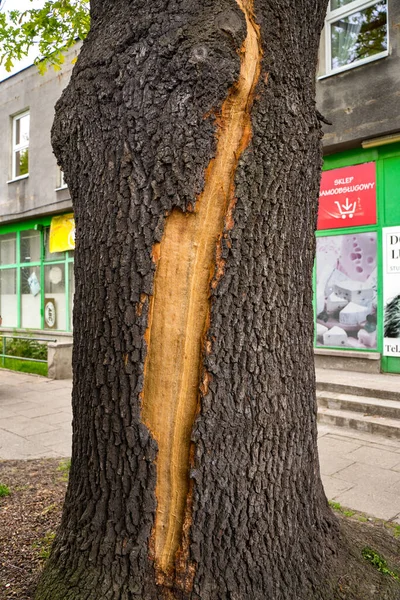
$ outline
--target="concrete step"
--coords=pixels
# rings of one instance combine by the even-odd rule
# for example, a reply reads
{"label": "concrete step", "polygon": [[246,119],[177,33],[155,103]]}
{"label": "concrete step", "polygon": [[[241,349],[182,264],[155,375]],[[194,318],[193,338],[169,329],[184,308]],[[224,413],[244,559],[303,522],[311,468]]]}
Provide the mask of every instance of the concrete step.
{"label": "concrete step", "polygon": [[359,381],[351,383],[339,383],[331,381],[317,381],[317,391],[324,391],[333,392],[339,394],[349,394],[355,396],[361,396],[372,397],[387,400],[396,401],[400,402],[400,376],[399,379],[399,390],[386,389],[382,389],[378,387],[373,387],[367,383],[365,384]]}
{"label": "concrete step", "polygon": [[319,407],[318,412],[318,422],[322,424],[326,424],[335,426],[387,437],[392,438],[400,439],[400,419],[393,419],[385,417],[373,416],[365,415],[358,411],[342,410],[336,410],[329,408]]}
{"label": "concrete step", "polygon": [[322,408],[326,408],[337,411],[350,411],[364,414],[366,416],[374,416],[400,420],[400,401],[373,397],[339,393],[331,391],[317,390],[317,397],[318,405]]}
{"label": "concrete step", "polygon": [[356,396],[365,396],[369,398],[376,398],[386,400],[392,400],[400,402],[400,375],[392,374],[382,374],[358,373],[351,371],[316,368],[317,390],[322,391],[334,392],[338,394],[348,394]]}

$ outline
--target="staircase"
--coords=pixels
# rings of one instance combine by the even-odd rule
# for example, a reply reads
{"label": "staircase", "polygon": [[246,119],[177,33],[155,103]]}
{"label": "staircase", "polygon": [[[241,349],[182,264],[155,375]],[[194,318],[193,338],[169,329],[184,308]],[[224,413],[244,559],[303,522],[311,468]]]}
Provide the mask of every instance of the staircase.
{"label": "staircase", "polygon": [[400,439],[400,375],[375,374],[340,371],[329,369],[317,369],[317,383],[318,423],[345,428],[385,437]]}

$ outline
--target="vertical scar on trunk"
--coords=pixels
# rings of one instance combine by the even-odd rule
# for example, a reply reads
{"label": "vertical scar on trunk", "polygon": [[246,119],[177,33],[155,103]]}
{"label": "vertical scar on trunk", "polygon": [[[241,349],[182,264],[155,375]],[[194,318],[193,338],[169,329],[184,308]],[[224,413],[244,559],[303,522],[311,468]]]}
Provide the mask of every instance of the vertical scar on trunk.
{"label": "vertical scar on trunk", "polygon": [[148,328],[146,335],[148,349],[145,365],[144,387],[142,398],[142,418],[158,444],[156,497],[157,509],[152,539],[152,551],[158,574],[172,575],[176,568],[177,553],[181,549],[189,486],[191,434],[199,403],[202,369],[202,356],[204,341],[209,321],[211,281],[221,277],[218,249],[224,229],[229,227],[234,199],[234,176],[240,156],[249,143],[251,136],[250,112],[255,88],[259,75],[262,54],[258,27],[255,23],[252,12],[252,0],[236,0],[246,17],[247,35],[240,52],[241,64],[239,80],[232,86],[222,106],[218,123],[216,156],[211,161],[206,171],[204,190],[198,198],[193,212],[189,213],[174,209],[166,219],[162,242],[154,248],[153,256],[157,264],[154,285],[154,293],[150,302]]}

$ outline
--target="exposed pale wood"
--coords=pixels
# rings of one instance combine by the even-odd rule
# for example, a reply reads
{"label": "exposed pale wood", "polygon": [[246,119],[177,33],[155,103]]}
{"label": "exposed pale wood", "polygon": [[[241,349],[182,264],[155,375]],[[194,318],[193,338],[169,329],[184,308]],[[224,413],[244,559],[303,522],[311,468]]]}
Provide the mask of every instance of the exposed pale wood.
{"label": "exposed pale wood", "polygon": [[260,73],[261,51],[258,28],[252,18],[252,3],[237,1],[246,16],[247,36],[241,51],[241,68],[238,82],[232,87],[221,108],[216,155],[207,168],[204,191],[197,200],[194,211],[185,213],[175,208],[167,218],[163,238],[154,255],[157,261],[154,290],[151,302],[147,335],[148,351],[145,366],[145,380],[142,409],[143,420],[158,443],[157,472],[157,513],[154,531],[154,550],[157,567],[164,573],[173,570],[181,539],[189,481],[191,433],[198,405],[202,363],[201,359],[204,336],[209,318],[210,283],[214,276],[217,281],[223,273],[223,265],[218,259],[217,247],[224,230],[232,219],[230,207],[234,204],[233,178],[239,157],[248,144],[251,136],[250,113],[254,89]]}

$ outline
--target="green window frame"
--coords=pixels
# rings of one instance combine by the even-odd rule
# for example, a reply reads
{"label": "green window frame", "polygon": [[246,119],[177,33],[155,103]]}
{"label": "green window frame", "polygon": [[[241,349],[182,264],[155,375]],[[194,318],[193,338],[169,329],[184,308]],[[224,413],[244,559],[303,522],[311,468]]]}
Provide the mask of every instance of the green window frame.
{"label": "green window frame", "polygon": [[[0,236],[9,233],[15,233],[16,237],[16,259],[15,263],[4,265],[0,265],[0,271],[11,269],[16,269],[17,324],[13,326],[17,329],[27,329],[22,326],[22,308],[21,285],[21,277],[22,269],[36,267],[40,269],[40,329],[48,331],[63,331],[68,332],[72,331],[72,315],[70,309],[70,270],[73,270],[74,256],[73,252],[66,251],[63,258],[45,259],[45,229],[50,226],[52,217],[49,216],[16,224],[5,225],[0,227]],[[44,313],[45,293],[45,267],[59,265],[64,266],[65,290],[65,323],[59,323],[56,329],[52,330],[45,328],[45,317]],[[21,245],[21,233],[30,230],[37,230],[40,234],[40,260],[25,262],[21,259],[20,251]]]}

